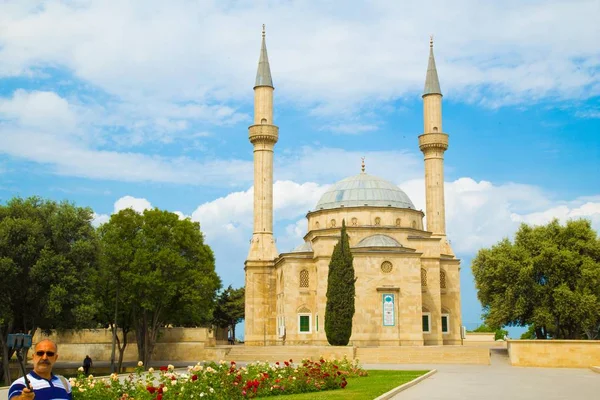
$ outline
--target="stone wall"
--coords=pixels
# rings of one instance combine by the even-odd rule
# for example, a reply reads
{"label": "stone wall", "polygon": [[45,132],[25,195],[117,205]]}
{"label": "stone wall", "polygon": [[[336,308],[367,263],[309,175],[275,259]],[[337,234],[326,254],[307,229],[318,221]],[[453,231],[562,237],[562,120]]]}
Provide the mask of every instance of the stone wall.
{"label": "stone wall", "polygon": [[600,365],[600,340],[508,340],[508,350],[511,363],[513,366],[532,367],[552,367],[575,368],[587,368]]}
{"label": "stone wall", "polygon": [[401,364],[471,364],[490,365],[490,350],[486,348],[458,346],[400,346],[398,347],[358,347],[356,350],[356,356],[362,364],[386,363]]}
{"label": "stone wall", "polygon": [[[72,361],[81,362],[87,354],[95,361],[109,361],[111,357],[112,343],[112,333],[110,329],[100,329],[96,330],[67,330],[59,333],[54,331],[49,336],[38,331],[33,338],[33,344],[47,338],[56,342],[59,348],[58,352],[61,361]],[[199,360],[206,359],[205,348],[215,346],[214,332],[208,328],[166,328],[159,331],[158,339],[154,349],[153,360]],[[136,339],[133,333],[128,336],[128,344],[124,356],[124,361],[134,361],[138,360]],[[118,357],[118,349],[115,356]]]}

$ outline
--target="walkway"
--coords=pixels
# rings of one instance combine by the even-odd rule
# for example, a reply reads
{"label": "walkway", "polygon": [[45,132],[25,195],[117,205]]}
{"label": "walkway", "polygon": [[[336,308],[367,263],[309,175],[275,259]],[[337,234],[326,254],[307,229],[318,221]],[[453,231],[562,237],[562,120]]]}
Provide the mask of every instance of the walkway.
{"label": "walkway", "polygon": [[510,366],[507,356],[500,352],[492,351],[492,362],[491,366],[461,365],[405,365],[392,369],[438,369],[437,373],[425,380],[393,397],[394,400],[435,400],[439,399],[450,400],[467,400],[471,399],[500,400],[530,400],[534,399],[553,400],[568,400],[573,399],[584,400],[599,399],[600,381],[600,375],[588,369],[542,368],[526,368]]}

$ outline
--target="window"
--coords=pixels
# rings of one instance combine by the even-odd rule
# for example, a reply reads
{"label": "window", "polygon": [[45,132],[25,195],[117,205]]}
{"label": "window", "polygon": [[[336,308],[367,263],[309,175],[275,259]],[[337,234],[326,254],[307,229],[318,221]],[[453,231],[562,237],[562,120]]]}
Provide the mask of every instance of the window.
{"label": "window", "polygon": [[445,271],[441,270],[440,271],[440,288],[442,289],[446,289],[446,275]]}
{"label": "window", "polygon": [[319,229],[320,225],[318,221],[316,222],[315,223],[315,228],[318,229]]}
{"label": "window", "polygon": [[424,287],[428,286],[427,285],[427,271],[425,269],[421,269],[421,285]]}
{"label": "window", "polygon": [[402,219],[398,218],[396,220],[396,226],[400,226],[401,224],[401,220]]}
{"label": "window", "polygon": [[299,280],[300,282],[300,288],[308,288],[309,286],[309,273],[307,270],[303,270],[301,271],[300,272]]}
{"label": "window", "polygon": [[389,273],[392,271],[393,267],[392,263],[388,261],[384,261],[381,265],[381,271],[385,273]]}
{"label": "window", "polygon": [[423,313],[422,316],[422,328],[424,333],[430,333],[430,313]]}
{"label": "window", "polygon": [[316,316],[316,330],[318,333],[319,329],[319,322],[318,313]]}
{"label": "window", "polygon": [[442,314],[441,319],[442,332],[443,334],[447,334],[450,332],[449,327],[449,314]]}
{"label": "window", "polygon": [[332,228],[336,227],[336,223],[335,219],[331,219],[330,224],[330,225]]}
{"label": "window", "polygon": [[381,222],[381,218],[380,217],[376,217],[375,220],[375,224],[376,226],[380,226]]}
{"label": "window", "polygon": [[309,333],[311,332],[310,327],[310,314],[299,314],[298,317],[299,332],[302,333]]}
{"label": "window", "polygon": [[353,217],[355,218],[352,218],[351,222],[352,226],[357,226],[358,224],[357,218]]}
{"label": "window", "polygon": [[416,221],[412,221],[411,225],[413,229],[416,229]]}

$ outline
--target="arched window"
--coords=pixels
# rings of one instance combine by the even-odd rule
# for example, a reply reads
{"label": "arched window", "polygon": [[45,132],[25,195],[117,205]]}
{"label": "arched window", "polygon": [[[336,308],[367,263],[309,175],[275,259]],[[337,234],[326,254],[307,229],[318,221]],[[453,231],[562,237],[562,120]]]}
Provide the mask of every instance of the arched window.
{"label": "arched window", "polygon": [[308,288],[309,286],[309,274],[308,270],[301,270],[300,273],[299,280],[300,284],[300,288]]}
{"label": "arched window", "polygon": [[445,271],[441,270],[440,271],[440,288],[442,289],[446,289],[446,275]]}
{"label": "arched window", "polygon": [[330,225],[332,228],[336,227],[336,223],[335,219],[331,219],[330,224]]}
{"label": "arched window", "polygon": [[425,269],[421,269],[421,284],[423,287],[427,286],[427,271]]}
{"label": "arched window", "polygon": [[319,229],[320,225],[318,221],[316,221],[315,224],[315,228],[318,229]]}
{"label": "arched window", "polygon": [[422,329],[423,333],[430,333],[431,331],[431,323],[430,325],[431,317],[431,313],[426,307],[422,307]]}
{"label": "arched window", "polygon": [[398,218],[396,220],[396,226],[400,226],[401,224],[401,220],[402,219]]}
{"label": "arched window", "polygon": [[358,222],[356,217],[355,217],[351,219],[351,222],[352,226],[357,226],[358,224]]}
{"label": "arched window", "polygon": [[262,120],[261,118],[261,124],[267,124],[267,119],[263,118]]}
{"label": "arched window", "polygon": [[375,220],[375,224],[376,226],[380,226],[381,222],[381,218],[380,217],[376,217]]}

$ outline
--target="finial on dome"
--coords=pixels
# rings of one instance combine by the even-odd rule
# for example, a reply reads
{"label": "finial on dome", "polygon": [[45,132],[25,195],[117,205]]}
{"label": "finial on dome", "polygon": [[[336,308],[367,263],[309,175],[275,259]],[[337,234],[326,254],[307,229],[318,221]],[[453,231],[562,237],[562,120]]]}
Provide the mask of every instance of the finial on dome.
{"label": "finial on dome", "polygon": [[361,163],[361,170],[363,174],[365,171],[365,157],[361,157],[362,162]]}
{"label": "finial on dome", "polygon": [[264,39],[265,35],[265,24],[263,24],[262,27],[262,36]]}
{"label": "finial on dome", "polygon": [[[433,46],[433,35],[430,35],[430,48],[434,47]],[[264,25],[263,26],[264,28]]]}

